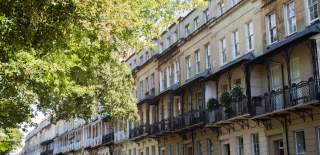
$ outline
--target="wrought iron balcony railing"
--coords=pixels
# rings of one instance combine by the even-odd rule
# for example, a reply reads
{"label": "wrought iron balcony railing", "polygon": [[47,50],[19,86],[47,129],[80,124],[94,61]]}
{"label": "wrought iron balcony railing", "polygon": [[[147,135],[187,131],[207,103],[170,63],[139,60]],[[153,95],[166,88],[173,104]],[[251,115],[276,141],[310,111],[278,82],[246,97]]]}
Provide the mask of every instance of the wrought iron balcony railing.
{"label": "wrought iron balcony railing", "polygon": [[146,124],[142,125],[141,125],[132,129],[130,129],[129,136],[129,138],[134,138],[148,134],[150,130],[150,125]]}
{"label": "wrought iron balcony railing", "polygon": [[288,108],[305,104],[311,101],[319,99],[319,84],[311,78],[309,81],[303,81],[297,84],[293,84],[291,87],[287,87],[272,91],[264,94],[265,95],[257,96],[252,98],[252,102],[254,111],[254,115],[258,115],[275,112],[287,109]]}

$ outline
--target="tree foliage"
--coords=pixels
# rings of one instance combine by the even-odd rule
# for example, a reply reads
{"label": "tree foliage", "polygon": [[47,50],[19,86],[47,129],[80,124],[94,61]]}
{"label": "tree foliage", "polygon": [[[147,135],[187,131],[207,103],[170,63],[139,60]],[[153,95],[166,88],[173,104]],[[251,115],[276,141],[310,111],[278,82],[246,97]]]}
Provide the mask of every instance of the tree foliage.
{"label": "tree foliage", "polygon": [[20,130],[16,128],[12,128],[14,129],[1,129],[0,132],[0,154],[3,153],[7,153],[12,150],[15,149],[21,145],[20,143],[22,138],[22,134]]}
{"label": "tree foliage", "polygon": [[55,120],[79,117],[84,118],[89,118],[94,114],[101,112],[108,113],[112,118],[133,120],[137,118],[137,110],[132,92],[133,88],[133,80],[130,71],[121,62],[119,57],[126,56],[130,50],[136,50],[145,46],[149,45],[151,39],[159,35],[159,29],[164,27],[173,21],[175,11],[185,10],[200,2],[195,0],[105,0],[0,0],[0,123],[0,129],[16,127],[23,122],[29,121],[34,115],[30,105],[35,105],[43,112],[51,115]]}

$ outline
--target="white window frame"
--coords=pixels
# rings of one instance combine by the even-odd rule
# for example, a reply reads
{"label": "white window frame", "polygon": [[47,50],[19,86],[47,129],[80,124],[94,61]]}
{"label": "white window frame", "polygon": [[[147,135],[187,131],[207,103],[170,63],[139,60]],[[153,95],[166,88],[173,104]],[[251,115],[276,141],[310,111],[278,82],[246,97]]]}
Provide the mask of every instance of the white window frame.
{"label": "white window frame", "polygon": [[171,74],[171,69],[170,65],[166,67],[166,78],[167,88],[171,86],[170,80]]}
{"label": "white window frame", "polygon": [[210,42],[208,42],[208,43],[203,46],[205,46],[206,60],[206,69],[211,69],[212,65],[211,58],[212,53],[211,55],[210,44]]}
{"label": "white window frame", "polygon": [[200,58],[201,60],[200,55],[200,50],[199,49],[195,51],[195,72],[196,74],[200,73],[201,67]]}
{"label": "white window frame", "polygon": [[167,151],[168,155],[173,155],[173,153],[172,144],[168,144],[167,147],[168,145],[168,151],[167,149],[168,153]]}
{"label": "white window frame", "polygon": [[162,53],[164,49],[164,47],[163,42],[160,42],[159,45],[159,52]]}
{"label": "white window frame", "polygon": [[[305,149],[304,151],[305,151],[305,152],[299,152],[298,153],[297,139],[297,133],[299,132],[303,132],[304,134],[304,143],[305,143],[306,143],[305,138],[305,135],[304,130],[298,130],[294,132],[294,134],[295,142],[294,140],[295,146],[295,154],[298,155],[306,155],[306,153],[306,148],[303,148]],[[305,146],[306,147],[306,145],[306,144],[304,144]]]}
{"label": "white window frame", "polygon": [[191,77],[191,58],[192,57],[188,56],[185,58],[186,64],[186,80],[190,79]]}
{"label": "white window frame", "polygon": [[[270,45],[276,42],[277,42],[277,26],[276,13],[274,12],[271,13],[266,16],[266,23],[267,33],[267,37],[268,45]],[[271,37],[271,33],[272,31],[272,33],[274,37],[275,38]],[[271,20],[274,19],[274,21]],[[274,22],[274,26],[273,24]]]}
{"label": "white window frame", "polygon": [[185,27],[185,35],[186,37],[190,35],[189,34],[191,33],[190,27],[190,24],[186,24]]}
{"label": "white window frame", "polygon": [[176,61],[174,64],[174,82],[177,83],[180,81],[180,66],[179,61]]}
{"label": "white window frame", "polygon": [[172,43],[172,39],[171,36],[168,36],[167,39],[167,44],[169,48]]}
{"label": "white window frame", "polygon": [[182,144],[178,143],[176,145],[176,155],[181,155],[182,153],[181,145]]}
{"label": "white window frame", "polygon": [[197,155],[203,155],[203,153],[201,141],[197,141],[196,144],[197,144],[196,148],[197,152]]}
{"label": "white window frame", "polygon": [[[286,31],[286,35],[288,36],[293,34],[297,31],[296,14],[295,10],[296,10],[295,8],[296,4],[295,6],[295,2],[296,1],[292,0],[288,2],[284,5],[284,14]],[[294,7],[292,15],[290,13],[291,9],[290,11],[290,5],[294,5],[292,6]],[[289,25],[293,24],[293,28]]]}
{"label": "white window frame", "polygon": [[159,79],[160,83],[160,92],[164,90],[163,76],[163,72],[161,69],[159,72],[159,77],[160,81]]}
{"label": "white window frame", "polygon": [[[243,155],[244,155],[244,138],[241,136],[240,136],[238,137],[237,138],[237,155],[242,155],[241,153],[241,149],[242,147]],[[242,144],[240,146],[240,137],[242,140]]]}
{"label": "white window frame", "polygon": [[195,30],[199,27],[200,23],[199,20],[199,16],[195,17],[193,21],[194,23],[194,30]]}
{"label": "white window frame", "polygon": [[241,55],[240,50],[239,34],[239,32],[240,31],[237,30],[233,31],[232,35],[233,47],[233,57],[234,59],[240,56]]}
{"label": "white window frame", "polygon": [[238,0],[231,0],[232,4],[232,6],[235,6],[238,2]]}
{"label": "white window frame", "polygon": [[221,66],[225,64],[226,64],[227,60],[226,49],[226,39],[225,37],[221,39],[220,40],[219,42],[220,46],[219,44],[220,48],[220,64]]}
{"label": "white window frame", "polygon": [[204,17],[204,19],[205,23],[209,21],[209,9],[208,8],[203,11]]}
{"label": "white window frame", "polygon": [[[252,155],[259,155],[261,154],[260,151],[260,140],[259,135],[258,133],[255,133],[251,134],[251,149]],[[257,136],[257,144],[256,141],[255,136]],[[259,151],[259,152],[255,152],[258,151]],[[259,149],[256,149],[257,148]]]}
{"label": "white window frame", "polygon": [[[311,15],[309,4],[310,6],[309,0],[305,0],[305,5],[306,15],[308,23],[306,24],[310,24],[309,25],[316,21],[317,20],[319,20],[319,13],[317,10],[317,15],[318,17],[311,20],[311,18],[310,13]],[[318,8],[319,6],[319,2],[315,5],[317,5]]]}
{"label": "white window frame", "polygon": [[211,139],[207,139],[207,155],[213,155],[214,153],[213,154],[214,151],[212,147],[213,147],[213,141],[212,143]]}
{"label": "white window frame", "polygon": [[[248,52],[253,51],[255,49],[254,32],[254,28],[253,21],[250,21],[246,23],[246,32],[247,44],[247,48]],[[250,48],[250,44],[251,42],[251,46]]]}
{"label": "white window frame", "polygon": [[217,6],[218,6],[219,15],[222,16],[224,14],[225,10],[225,5],[223,1],[220,1]]}

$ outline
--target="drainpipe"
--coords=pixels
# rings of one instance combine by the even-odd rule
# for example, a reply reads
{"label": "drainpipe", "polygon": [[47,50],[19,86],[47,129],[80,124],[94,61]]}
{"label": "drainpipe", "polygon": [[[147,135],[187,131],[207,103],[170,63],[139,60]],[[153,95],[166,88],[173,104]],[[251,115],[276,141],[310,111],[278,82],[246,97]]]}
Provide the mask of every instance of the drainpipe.
{"label": "drainpipe", "polygon": [[288,136],[288,122],[287,117],[285,117],[284,124],[285,135],[286,141],[286,145],[287,155],[290,155],[289,143]]}
{"label": "drainpipe", "polygon": [[195,151],[194,138],[194,131],[192,129],[192,155],[195,155]]}
{"label": "drainpipe", "polygon": [[[315,90],[315,92],[318,92],[319,75],[318,56],[317,45],[317,41],[315,40],[311,40],[310,42],[310,46],[312,58],[313,69],[314,75],[314,81],[316,85]],[[318,95],[315,96],[318,98]]]}
{"label": "drainpipe", "polygon": [[250,67],[247,63],[245,66],[245,79],[246,91],[247,101],[247,105],[243,105],[246,106],[247,106],[248,110],[247,112],[250,114],[254,113],[253,112],[252,106],[251,103],[251,78]]}

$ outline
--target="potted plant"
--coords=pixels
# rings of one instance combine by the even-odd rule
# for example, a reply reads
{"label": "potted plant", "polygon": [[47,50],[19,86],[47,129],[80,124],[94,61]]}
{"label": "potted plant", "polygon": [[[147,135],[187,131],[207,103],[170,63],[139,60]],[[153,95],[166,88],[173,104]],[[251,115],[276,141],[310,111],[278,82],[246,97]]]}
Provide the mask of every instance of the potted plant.
{"label": "potted plant", "polygon": [[230,103],[231,103],[231,99],[232,99],[229,92],[223,92],[220,96],[220,100],[221,104],[225,107],[229,107]]}
{"label": "potted plant", "polygon": [[237,86],[234,87],[231,91],[231,93],[232,99],[238,101],[242,99],[243,95],[243,93],[241,87],[237,85]]}
{"label": "potted plant", "polygon": [[207,103],[208,107],[209,108],[207,109],[214,110],[219,108],[219,104],[220,105],[218,100],[214,98],[210,98]]}
{"label": "potted plant", "polygon": [[232,112],[232,110],[230,106],[231,102],[232,102],[232,98],[229,92],[223,92],[220,96],[220,101],[223,106],[224,106],[226,115],[228,116],[226,117],[230,117],[230,116]]}

